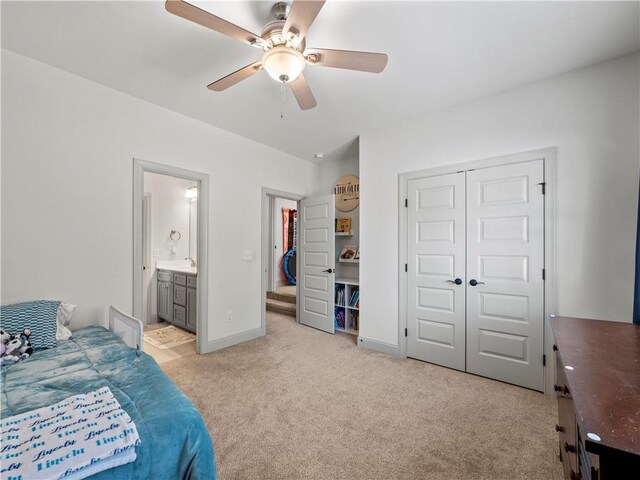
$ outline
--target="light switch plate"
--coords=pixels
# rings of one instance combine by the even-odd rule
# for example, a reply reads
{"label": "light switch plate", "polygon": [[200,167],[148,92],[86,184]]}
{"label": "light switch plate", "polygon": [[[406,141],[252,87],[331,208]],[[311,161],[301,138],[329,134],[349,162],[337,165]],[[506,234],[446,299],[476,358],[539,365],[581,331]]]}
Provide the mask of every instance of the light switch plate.
{"label": "light switch plate", "polygon": [[158,248],[154,248],[153,251],[153,258],[159,258],[160,256],[160,249]]}
{"label": "light switch plate", "polygon": [[251,260],[253,259],[253,255],[252,250],[245,249],[243,252],[243,259],[246,260]]}

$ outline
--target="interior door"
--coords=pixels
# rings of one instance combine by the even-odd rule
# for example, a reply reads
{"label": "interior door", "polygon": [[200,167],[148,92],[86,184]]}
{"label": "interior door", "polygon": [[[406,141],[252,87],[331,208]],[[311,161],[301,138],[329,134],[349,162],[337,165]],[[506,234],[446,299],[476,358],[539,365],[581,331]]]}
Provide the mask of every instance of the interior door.
{"label": "interior door", "polygon": [[299,319],[300,323],[331,333],[335,333],[334,322],[334,282],[335,260],[335,201],[333,194],[319,197],[312,197],[301,200],[299,216],[298,279],[300,283]]}
{"label": "interior door", "polygon": [[408,181],[408,289],[407,356],[465,371],[465,172],[449,174]]}
{"label": "interior door", "polygon": [[544,201],[541,184],[544,180],[543,159],[529,162],[467,171],[467,371],[540,391],[543,391],[544,243]]}

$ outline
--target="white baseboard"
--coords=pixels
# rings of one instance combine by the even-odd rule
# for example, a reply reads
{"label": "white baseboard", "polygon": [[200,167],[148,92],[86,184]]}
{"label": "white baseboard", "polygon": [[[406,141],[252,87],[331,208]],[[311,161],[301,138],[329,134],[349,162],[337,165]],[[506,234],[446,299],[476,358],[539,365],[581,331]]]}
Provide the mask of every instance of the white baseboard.
{"label": "white baseboard", "polygon": [[207,344],[206,351],[200,353],[208,353],[226,348],[261,337],[262,335],[261,328],[255,329],[221,338],[216,340],[210,341]]}
{"label": "white baseboard", "polygon": [[366,338],[358,335],[358,346],[361,347],[380,352],[390,354],[396,356],[400,356],[400,351],[398,346],[394,345],[384,342]]}

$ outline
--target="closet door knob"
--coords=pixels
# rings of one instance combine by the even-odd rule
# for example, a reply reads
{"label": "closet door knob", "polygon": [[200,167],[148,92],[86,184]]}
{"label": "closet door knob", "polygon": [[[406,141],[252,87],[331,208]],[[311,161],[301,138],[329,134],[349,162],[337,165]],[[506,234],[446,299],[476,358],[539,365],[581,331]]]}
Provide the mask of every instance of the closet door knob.
{"label": "closet door knob", "polygon": [[461,285],[463,283],[461,279],[459,278],[454,279],[456,280],[447,280],[448,283],[453,283],[457,285]]}
{"label": "closet door knob", "polygon": [[483,285],[486,283],[482,282],[479,282],[475,279],[471,279],[469,282],[469,284],[472,286]]}
{"label": "closet door knob", "polygon": [[322,271],[328,273],[333,273],[333,269],[330,268],[328,269]]}

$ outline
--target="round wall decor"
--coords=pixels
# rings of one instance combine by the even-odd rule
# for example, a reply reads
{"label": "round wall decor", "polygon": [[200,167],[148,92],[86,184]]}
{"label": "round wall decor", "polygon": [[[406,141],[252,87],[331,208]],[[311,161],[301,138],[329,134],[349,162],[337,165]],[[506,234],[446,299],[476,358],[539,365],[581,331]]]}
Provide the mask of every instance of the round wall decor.
{"label": "round wall decor", "polygon": [[334,188],[335,200],[335,208],[343,212],[348,212],[353,210],[359,206],[359,179],[356,175],[349,175],[344,175],[337,180]]}

